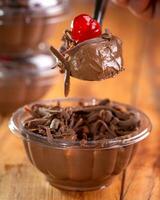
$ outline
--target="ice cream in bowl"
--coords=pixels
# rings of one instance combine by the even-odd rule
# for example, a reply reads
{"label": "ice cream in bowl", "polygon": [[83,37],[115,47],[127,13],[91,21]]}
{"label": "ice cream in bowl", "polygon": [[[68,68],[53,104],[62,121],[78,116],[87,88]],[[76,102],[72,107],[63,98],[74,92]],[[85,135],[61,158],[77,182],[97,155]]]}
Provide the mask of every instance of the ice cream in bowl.
{"label": "ice cream in bowl", "polygon": [[115,176],[121,173],[127,167],[134,157],[138,144],[148,136],[151,130],[151,124],[149,118],[141,111],[131,106],[111,101],[107,99],[100,100],[94,99],[67,99],[58,99],[36,102],[25,106],[16,111],[12,116],[9,125],[10,130],[15,134],[20,137],[23,142],[26,153],[31,163],[40,171],[44,174],[51,185],[57,188],[66,190],[83,191],[94,190],[103,188],[111,183]]}

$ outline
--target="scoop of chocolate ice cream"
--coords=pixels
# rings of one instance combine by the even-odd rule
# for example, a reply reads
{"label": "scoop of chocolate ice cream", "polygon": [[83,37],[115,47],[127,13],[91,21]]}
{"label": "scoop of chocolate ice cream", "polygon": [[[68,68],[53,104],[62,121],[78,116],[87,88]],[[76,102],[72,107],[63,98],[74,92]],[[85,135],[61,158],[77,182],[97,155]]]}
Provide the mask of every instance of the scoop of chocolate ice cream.
{"label": "scoop of chocolate ice cream", "polygon": [[60,49],[60,52],[53,47],[51,47],[52,53],[57,57],[59,61],[58,66],[61,70],[61,72],[65,72],[65,86],[64,84],[65,92],[65,96],[67,96],[69,92],[70,80],[70,76],[83,80],[92,81],[97,81],[113,77],[124,69],[123,66],[122,49],[122,45],[121,40],[107,31],[98,37],[86,40],[80,43],[78,43],[72,39],[70,31],[66,30],[64,35],[62,39],[63,39],[63,44]]}
{"label": "scoop of chocolate ice cream", "polygon": [[[120,39],[113,35],[107,32],[106,32],[99,37],[98,37],[91,39],[85,41],[77,44],[67,35],[64,35],[63,40],[64,42],[61,48],[61,52],[64,56],[64,57],[66,61],[65,63],[64,60],[60,59],[59,58],[60,62],[59,66],[64,69],[69,68],[70,70],[70,75],[76,78],[89,81],[96,81],[113,77],[125,68],[123,68],[122,47],[122,43]],[[69,32],[64,33],[68,34]]]}
{"label": "scoop of chocolate ice cream", "polygon": [[65,54],[68,54],[68,61],[70,68],[70,72],[71,76],[72,76],[79,79],[91,81],[96,81],[113,77],[121,71],[123,70],[122,48],[122,44],[119,38],[116,37],[112,35],[108,37],[107,33],[99,37],[85,41],[68,50]]}

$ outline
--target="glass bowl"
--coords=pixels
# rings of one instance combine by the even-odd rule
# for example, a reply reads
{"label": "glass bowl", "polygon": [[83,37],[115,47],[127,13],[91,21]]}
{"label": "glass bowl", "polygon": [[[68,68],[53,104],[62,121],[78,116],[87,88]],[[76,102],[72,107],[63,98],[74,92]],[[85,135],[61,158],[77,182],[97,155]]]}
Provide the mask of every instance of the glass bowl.
{"label": "glass bowl", "polygon": [[[144,113],[128,105],[120,104],[131,109],[138,112],[140,115],[141,124],[138,131],[125,136],[118,137],[113,139],[106,139],[94,141],[90,141],[86,144],[82,145],[78,141],[74,142],[63,140],[56,140],[51,144],[47,141],[46,137],[37,135],[25,129],[23,125],[24,120],[28,118],[29,114],[22,108],[21,108],[14,113],[9,123],[9,127],[12,132],[21,137],[25,147],[26,153],[31,163],[44,174],[51,185],[57,188],[66,190],[83,191],[94,190],[98,189],[103,188],[111,183],[115,176],[119,174],[122,170],[126,169],[128,165],[131,161],[135,153],[138,144],[148,136],[151,130],[151,124],[149,119]],[[57,99],[61,104],[65,106],[72,105],[72,106],[77,104],[79,100],[82,101],[82,99]],[[47,104],[56,104],[57,100],[52,100],[48,101],[41,101],[36,103]],[[93,105],[97,100],[90,100],[84,99],[83,101],[87,104]]]}
{"label": "glass bowl", "polygon": [[65,19],[69,11],[69,4],[68,0],[28,0],[22,1],[4,0],[0,2],[0,55],[11,55],[9,56],[20,55],[27,52],[30,56],[33,52],[37,51],[37,52],[41,50],[48,39],[53,36],[56,28],[56,24]]}
{"label": "glass bowl", "polygon": [[57,77],[58,71],[51,69],[57,62],[55,58],[49,54],[41,54],[29,57],[24,58],[20,58],[9,60],[0,59],[0,114],[4,115],[8,114],[12,112],[19,107],[27,103],[38,100],[40,98],[55,84]]}

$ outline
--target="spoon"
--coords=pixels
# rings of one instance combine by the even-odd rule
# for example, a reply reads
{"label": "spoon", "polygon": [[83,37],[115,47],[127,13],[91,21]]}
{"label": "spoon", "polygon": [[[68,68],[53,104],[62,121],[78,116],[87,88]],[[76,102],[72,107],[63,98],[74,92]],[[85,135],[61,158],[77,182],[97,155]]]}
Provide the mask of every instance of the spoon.
{"label": "spoon", "polygon": [[109,2],[109,0],[96,0],[95,4],[94,17],[92,17],[100,23],[100,25],[102,25],[103,19]]}

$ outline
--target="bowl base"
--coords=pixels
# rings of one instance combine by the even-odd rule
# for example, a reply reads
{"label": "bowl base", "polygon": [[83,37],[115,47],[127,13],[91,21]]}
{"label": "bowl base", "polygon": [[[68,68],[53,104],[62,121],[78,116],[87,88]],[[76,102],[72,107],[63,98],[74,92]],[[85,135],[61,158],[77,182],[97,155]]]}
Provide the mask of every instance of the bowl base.
{"label": "bowl base", "polygon": [[61,180],[63,181],[58,180],[58,181],[49,177],[47,177],[47,181],[51,184],[50,185],[58,189],[68,191],[75,191],[80,192],[91,191],[104,189],[109,186],[112,182],[113,178],[109,178],[107,181],[98,184],[97,182],[94,184],[86,184],[83,182],[77,183],[74,181],[73,180],[70,184],[68,183],[70,182],[66,181]]}

